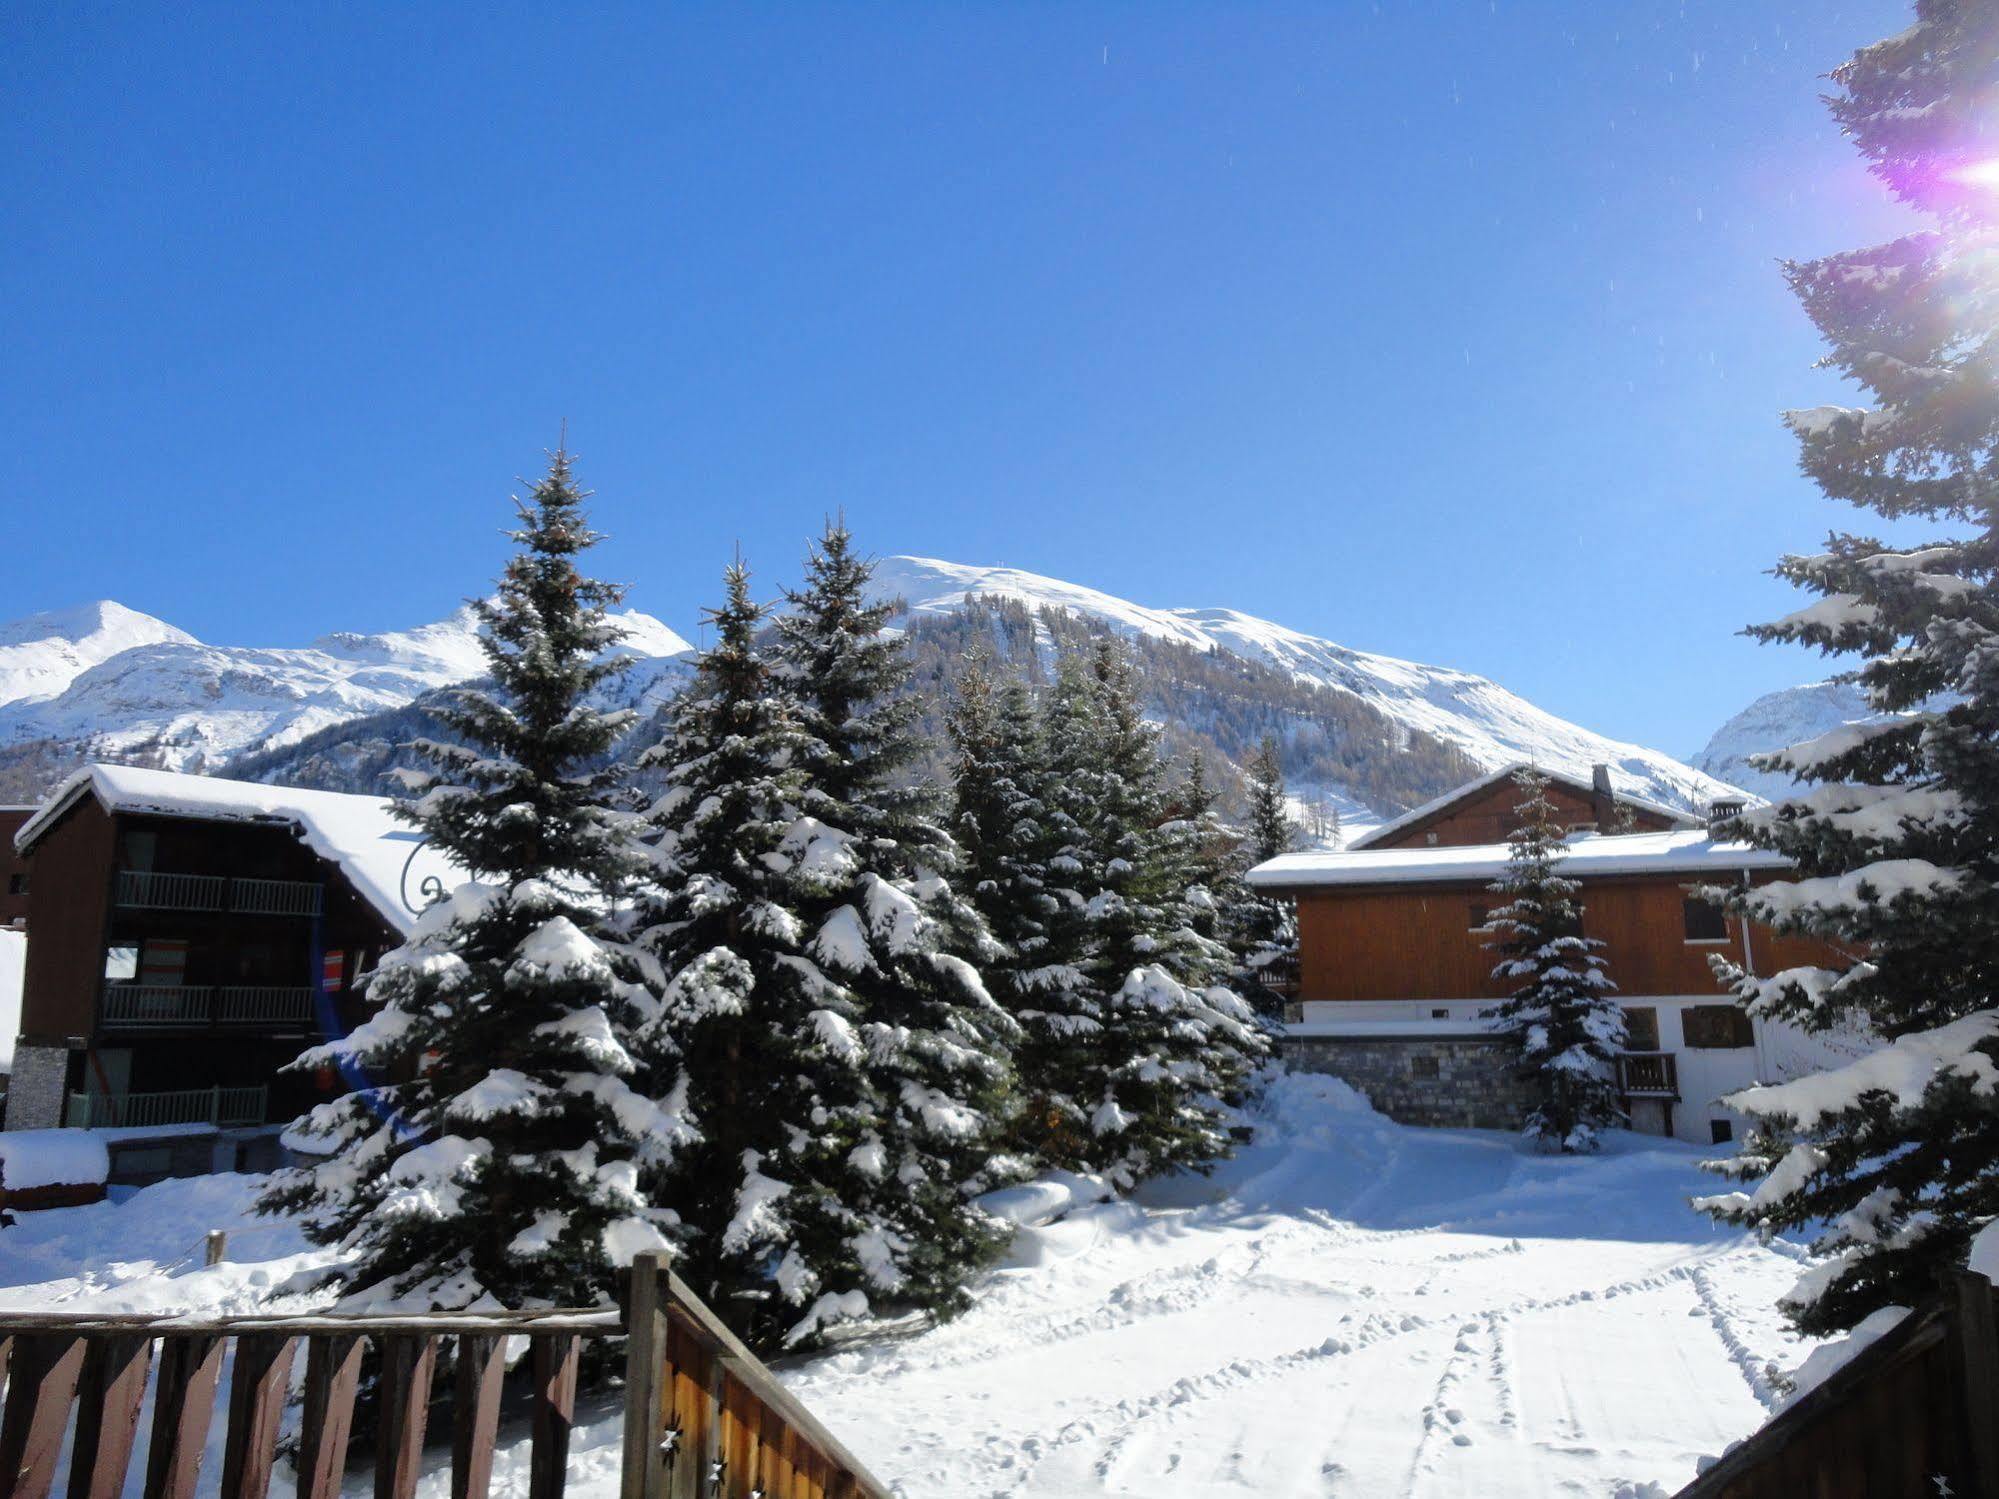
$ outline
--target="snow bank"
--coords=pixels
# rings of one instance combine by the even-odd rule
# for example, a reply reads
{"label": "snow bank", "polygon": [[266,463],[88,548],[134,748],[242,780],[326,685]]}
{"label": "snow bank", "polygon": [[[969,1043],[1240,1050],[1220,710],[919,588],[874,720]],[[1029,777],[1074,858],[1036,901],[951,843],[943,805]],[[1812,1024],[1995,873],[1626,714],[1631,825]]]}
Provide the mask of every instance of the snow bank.
{"label": "snow bank", "polygon": [[977,1199],[978,1205],[988,1213],[1020,1228],[1037,1227],[1056,1221],[1078,1208],[1110,1200],[1115,1194],[1109,1183],[1100,1176],[1056,1171],[1030,1182],[987,1193]]}
{"label": "snow bank", "polygon": [[26,933],[14,930],[0,930],[0,1073],[11,1069],[15,1042],[20,1028],[26,950]]}
{"label": "snow bank", "polygon": [[108,1177],[108,1153],[102,1140],[94,1132],[81,1129],[50,1129],[44,1130],[0,1131],[0,1188],[17,1191],[46,1187],[103,1185]]}

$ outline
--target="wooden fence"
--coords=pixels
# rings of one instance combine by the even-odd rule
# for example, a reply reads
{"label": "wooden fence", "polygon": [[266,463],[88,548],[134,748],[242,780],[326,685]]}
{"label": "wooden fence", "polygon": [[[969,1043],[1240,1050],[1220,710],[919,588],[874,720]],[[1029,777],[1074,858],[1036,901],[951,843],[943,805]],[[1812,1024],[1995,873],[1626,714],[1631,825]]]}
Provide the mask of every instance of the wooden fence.
{"label": "wooden fence", "polygon": [[510,1340],[525,1337],[530,1424],[529,1499],[559,1499],[564,1491],[583,1340],[623,1338],[625,1345],[622,1499],[887,1499],[887,1492],[655,1256],[641,1256],[618,1310],[467,1314],[248,1316],[208,1319],[120,1316],[0,1315],[0,1357],[7,1383],[0,1421],[0,1499],[47,1499],[69,1449],[67,1499],[118,1499],[128,1484],[148,1385],[154,1396],[143,1477],[145,1499],[194,1499],[227,1359],[229,1380],[219,1488],[222,1499],[265,1499],[302,1345],[304,1356],[295,1456],[298,1499],[337,1499],[348,1468],[365,1353],[375,1349],[373,1488],[376,1499],[411,1499],[423,1466],[435,1381],[449,1365],[451,1499],[485,1499],[491,1488]]}
{"label": "wooden fence", "polygon": [[1674,1497],[1681,1499],[1932,1499],[1941,1495],[1983,1499],[1999,1497],[1999,1345],[1992,1283],[1977,1274],[1960,1273],[1943,1296],[1918,1309],[1812,1390],[1803,1395]]}

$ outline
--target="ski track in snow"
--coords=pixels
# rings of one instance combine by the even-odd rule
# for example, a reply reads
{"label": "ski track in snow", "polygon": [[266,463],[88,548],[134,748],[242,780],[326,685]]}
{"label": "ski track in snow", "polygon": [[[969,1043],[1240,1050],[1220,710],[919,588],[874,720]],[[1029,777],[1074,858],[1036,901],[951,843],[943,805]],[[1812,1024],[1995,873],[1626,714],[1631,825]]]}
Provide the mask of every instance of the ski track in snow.
{"label": "ski track in snow", "polygon": [[[1692,1148],[1619,1135],[1600,1159],[1531,1157],[1503,1135],[1394,1127],[1330,1079],[1291,1077],[1275,1083],[1251,1145],[1209,1180],[1179,1179],[1020,1233],[1010,1266],[992,1274],[963,1318],[908,1338],[849,1347],[780,1370],[797,1394],[900,1495],[982,1499],[1114,1495],[1248,1495],[1516,1499],[1615,1494],[1622,1485],[1683,1485],[1698,1459],[1751,1432],[1775,1399],[1768,1368],[1795,1366],[1806,1350],[1784,1330],[1772,1304],[1795,1276],[1800,1251],[1717,1230],[1683,1204],[1703,1184]],[[246,1217],[255,1179],[213,1178],[159,1185],[120,1205],[37,1214],[0,1233],[0,1305],[75,1309],[249,1309],[326,1258],[299,1242],[294,1229]],[[618,1429],[609,1402],[578,1413],[569,1490],[578,1499],[612,1499],[617,1487]],[[496,1464],[494,1494],[526,1492],[526,1434],[511,1432]],[[208,1270],[187,1252],[207,1226],[231,1228],[231,1262]],[[437,1449],[420,1499],[449,1496],[445,1450]],[[273,1493],[291,1493],[283,1464]]]}

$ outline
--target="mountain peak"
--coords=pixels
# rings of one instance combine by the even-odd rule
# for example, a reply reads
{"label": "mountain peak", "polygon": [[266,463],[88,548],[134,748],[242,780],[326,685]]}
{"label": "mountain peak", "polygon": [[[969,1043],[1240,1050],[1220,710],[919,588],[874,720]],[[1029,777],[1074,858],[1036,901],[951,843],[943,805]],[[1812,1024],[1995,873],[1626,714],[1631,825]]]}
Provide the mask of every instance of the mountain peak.
{"label": "mountain peak", "polygon": [[105,598],[62,609],[43,611],[0,624],[0,703],[56,696],[86,670],[126,650],[141,646],[168,643],[197,644],[194,637],[156,618]]}

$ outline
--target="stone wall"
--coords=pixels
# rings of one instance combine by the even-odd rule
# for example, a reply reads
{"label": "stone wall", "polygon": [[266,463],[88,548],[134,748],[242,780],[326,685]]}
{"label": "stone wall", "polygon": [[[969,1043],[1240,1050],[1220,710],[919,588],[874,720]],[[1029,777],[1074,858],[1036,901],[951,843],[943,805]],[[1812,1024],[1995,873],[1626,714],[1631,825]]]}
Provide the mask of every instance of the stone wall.
{"label": "stone wall", "polygon": [[56,1128],[63,1124],[64,1090],[68,1068],[68,1051],[62,1047],[19,1045],[16,1050],[8,1084],[5,1125],[8,1130]]}
{"label": "stone wall", "polygon": [[1286,1036],[1282,1054],[1294,1070],[1325,1073],[1339,1078],[1365,1094],[1377,1111],[1402,1124],[1511,1130],[1519,1128],[1533,1100],[1526,1084],[1513,1076],[1511,1048],[1501,1039],[1471,1036],[1430,1037],[1412,1034],[1408,1036],[1329,1037],[1325,1036]]}

